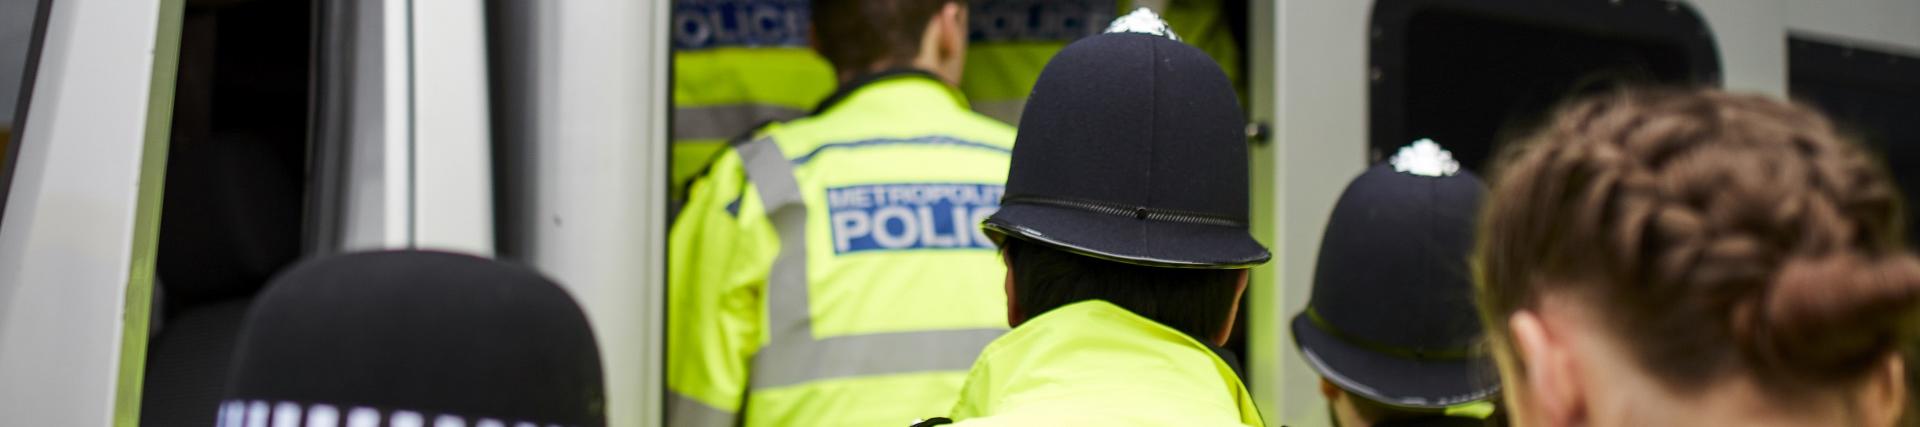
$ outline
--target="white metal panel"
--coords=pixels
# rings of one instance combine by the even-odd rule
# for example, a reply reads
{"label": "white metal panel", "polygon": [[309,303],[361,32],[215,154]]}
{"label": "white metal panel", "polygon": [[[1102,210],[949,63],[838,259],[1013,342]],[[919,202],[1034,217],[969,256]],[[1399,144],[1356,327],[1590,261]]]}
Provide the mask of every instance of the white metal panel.
{"label": "white metal panel", "polygon": [[1280,202],[1274,168],[1276,157],[1272,141],[1277,138],[1279,93],[1276,79],[1279,12],[1276,3],[1255,1],[1248,8],[1247,72],[1248,96],[1243,101],[1251,123],[1269,125],[1263,140],[1250,146],[1251,233],[1274,254],[1273,260],[1251,271],[1248,291],[1244,294],[1246,313],[1246,349],[1244,378],[1267,425],[1280,425],[1285,394],[1283,389],[1280,340],[1284,289],[1274,277],[1278,264],[1284,263],[1282,248],[1274,243],[1278,237],[1275,223],[1280,218],[1275,209]]}
{"label": "white metal panel", "polygon": [[[377,55],[381,56],[380,67],[381,90],[374,101],[380,103],[383,122],[378,139],[354,140],[356,148],[363,147],[384,152],[378,165],[355,165],[380,168],[385,178],[380,187],[356,188],[350,191],[373,193],[367,197],[377,197],[381,202],[379,208],[382,225],[377,247],[388,248],[411,247],[414,230],[412,211],[413,191],[413,116],[412,103],[413,87],[411,54],[412,32],[411,0],[375,1],[383,11],[379,22],[362,24],[382,27]],[[363,170],[357,167],[349,172],[357,174]],[[375,8],[363,2],[362,7]]]}
{"label": "white metal panel", "polygon": [[160,7],[158,0],[62,0],[53,2],[47,33],[4,224],[0,224],[0,413],[7,425],[104,426],[113,418],[122,319],[129,276],[136,200]]}
{"label": "white metal panel", "polygon": [[1732,91],[1761,93],[1781,97],[1786,96],[1786,35],[1783,27],[1784,11],[1782,4],[1798,0],[1694,0],[1690,2],[1703,17],[1714,35],[1721,61],[1724,87]]}
{"label": "white metal panel", "polygon": [[354,51],[352,129],[344,206],[334,208],[345,209],[341,248],[346,251],[399,248],[428,248],[491,256],[494,252],[491,150],[483,7],[481,2],[453,0],[359,0]]}
{"label": "white metal panel", "polygon": [[485,40],[482,2],[466,0],[413,0],[414,139],[413,244],[417,247],[456,251],[491,256],[493,252],[493,208]]}
{"label": "white metal panel", "polygon": [[610,426],[655,426],[661,423],[665,221],[669,50],[667,24],[670,1],[572,0],[512,3],[502,25],[516,30],[506,44],[521,55],[501,67],[517,100],[501,107],[520,113],[509,119],[527,128],[501,132],[524,148],[511,160],[529,169],[517,182],[498,184],[527,190],[512,225],[518,243],[501,251],[513,253],[555,278],[583,305],[600,345],[606,383]]}
{"label": "white metal panel", "polygon": [[1253,295],[1249,350],[1253,362],[1254,390],[1269,425],[1328,425],[1326,403],[1318,391],[1318,379],[1294,348],[1288,322],[1307,302],[1319,240],[1328,215],[1347,181],[1361,172],[1366,162],[1367,38],[1372,2],[1339,0],[1282,0],[1259,16],[1274,22],[1251,47],[1273,55],[1271,89],[1253,95],[1254,120],[1271,122],[1273,136],[1267,148],[1254,151],[1272,169],[1271,182],[1260,184],[1273,191],[1265,196],[1278,201],[1273,210],[1273,230],[1263,240],[1270,243],[1275,260],[1261,270],[1276,281]]}
{"label": "white metal panel", "polygon": [[348,143],[347,183],[341,209],[345,209],[340,249],[346,251],[407,247],[410,243],[412,215],[408,205],[412,188],[409,175],[411,148],[408,98],[411,94],[408,78],[407,1],[357,0],[352,53],[354,68],[352,74],[351,139]]}

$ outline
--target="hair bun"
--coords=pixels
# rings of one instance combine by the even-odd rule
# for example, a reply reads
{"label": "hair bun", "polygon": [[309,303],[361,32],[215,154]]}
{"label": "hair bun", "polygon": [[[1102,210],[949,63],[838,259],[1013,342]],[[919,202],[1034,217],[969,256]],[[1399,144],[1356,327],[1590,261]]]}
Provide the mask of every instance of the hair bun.
{"label": "hair bun", "polygon": [[1899,349],[1899,339],[1912,324],[1914,310],[1920,299],[1920,260],[1904,251],[1875,257],[1855,252],[1820,256],[1791,256],[1785,260],[1759,304],[1736,311],[1735,337],[1741,341],[1759,373],[1781,379],[1820,382],[1851,379],[1867,372],[1877,360]]}

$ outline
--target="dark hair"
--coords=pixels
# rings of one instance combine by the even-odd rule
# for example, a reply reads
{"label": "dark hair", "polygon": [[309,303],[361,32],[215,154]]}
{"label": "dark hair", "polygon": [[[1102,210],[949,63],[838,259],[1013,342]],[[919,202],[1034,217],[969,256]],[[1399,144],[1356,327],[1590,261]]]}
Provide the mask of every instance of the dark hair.
{"label": "dark hair", "polygon": [[811,22],[818,52],[840,71],[861,70],[883,61],[903,64],[911,62],[919,54],[922,38],[930,21],[948,3],[966,4],[965,0],[815,0],[812,5]]}
{"label": "dark hair", "polygon": [[[1418,408],[1402,407],[1376,401],[1354,393],[1347,391],[1345,395],[1358,417],[1370,425],[1398,421],[1422,419],[1446,416],[1446,408]],[[1338,416],[1329,417],[1338,425]],[[1338,426],[1342,427],[1359,427],[1357,426]]]}
{"label": "dark hair", "polygon": [[[1494,181],[1482,219],[1476,259],[1477,287],[1484,325],[1504,325],[1514,312],[1534,306],[1547,290],[1574,291],[1599,312],[1641,366],[1677,391],[1696,391],[1709,380],[1728,375],[1750,375],[1778,397],[1859,378],[1914,337],[1912,317],[1920,300],[1920,261],[1904,248],[1900,196],[1881,164],[1860,147],[1840,137],[1827,119],[1810,109],[1757,96],[1734,95],[1714,90],[1626,90],[1571,104],[1560,111],[1528,142],[1511,146]],[[1513,354],[1506,328],[1489,327],[1496,350]]]}
{"label": "dark hair", "polygon": [[1241,270],[1160,268],[1119,263],[1070,253],[1007,236],[1000,247],[1013,277],[1013,299],[1029,320],[1057,307],[1088,300],[1103,300],[1192,336],[1204,343],[1211,343],[1214,336],[1225,326],[1234,304]]}

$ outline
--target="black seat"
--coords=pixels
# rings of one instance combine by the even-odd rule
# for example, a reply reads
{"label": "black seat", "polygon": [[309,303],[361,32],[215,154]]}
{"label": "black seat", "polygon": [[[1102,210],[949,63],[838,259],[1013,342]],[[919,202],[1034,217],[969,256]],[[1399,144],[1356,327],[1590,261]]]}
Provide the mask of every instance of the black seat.
{"label": "black seat", "polygon": [[203,305],[170,318],[164,333],[157,335],[150,344],[142,405],[142,426],[192,426],[195,421],[210,423],[214,419],[215,409],[224,385],[228,363],[240,322],[248,306],[249,298],[235,299]]}
{"label": "black seat", "polygon": [[326,421],[368,417],[394,425],[605,425],[605,404],[598,347],[583,312],[563,289],[532,270],[476,257],[436,252],[393,251],[343,255],[302,263],[279,277],[257,298],[241,332],[219,418],[221,426],[253,425],[251,420],[302,420],[319,425],[348,425]]}
{"label": "black seat", "polygon": [[156,263],[155,297],[139,418],[142,426],[207,426],[213,424],[236,334],[249,300],[276,273],[301,256],[305,186],[306,5],[302,2],[194,2],[186,12]]}
{"label": "black seat", "polygon": [[225,379],[227,359],[248,302],[275,272],[299,257],[301,179],[273,165],[282,159],[250,138],[235,137],[225,140],[178,146],[172,150],[164,206],[157,273],[162,304],[155,305],[157,329],[149,343],[141,412],[142,426],[210,426]]}

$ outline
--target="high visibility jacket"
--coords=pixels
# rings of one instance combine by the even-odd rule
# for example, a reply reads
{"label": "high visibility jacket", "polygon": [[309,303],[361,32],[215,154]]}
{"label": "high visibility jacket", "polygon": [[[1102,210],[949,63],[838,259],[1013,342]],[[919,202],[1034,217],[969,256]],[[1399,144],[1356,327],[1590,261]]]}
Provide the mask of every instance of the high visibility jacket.
{"label": "high visibility jacket", "polygon": [[1005,331],[1004,270],[991,243],[976,225],[998,208],[1014,134],[1010,127],[970,111],[957,91],[923,72],[893,72],[853,83],[829,99],[820,114],[773,126],[723,153],[704,177],[694,181],[687,206],[669,236],[667,377],[669,426],[727,426],[743,416],[745,426],[900,426],[919,416],[949,409],[977,351]]}
{"label": "high visibility jacket", "polygon": [[807,46],[810,0],[676,0],[673,7],[673,100],[670,197],[683,201],[685,185],[711,162],[729,139],[743,136],[762,123],[799,117],[833,90],[836,81],[831,65]]}
{"label": "high visibility jacket", "polygon": [[1240,93],[1245,94],[1240,78],[1239,49],[1219,0],[976,0],[971,2],[969,22],[970,31],[967,61],[964,66],[961,88],[977,111],[1016,126],[1026,99],[1043,68],[1053,55],[1070,43],[1084,37],[1101,33],[1117,15],[1139,7],[1149,7],[1159,14],[1185,42],[1201,49],[1218,63]]}
{"label": "high visibility jacket", "polygon": [[1210,348],[1186,334],[1102,300],[1088,300],[1063,306],[1034,317],[989,345],[974,364],[958,402],[951,411],[952,427],[1030,426],[1264,426],[1250,394],[1231,367]]}

